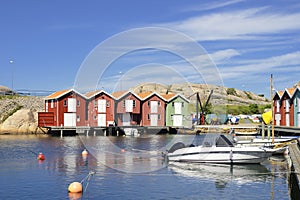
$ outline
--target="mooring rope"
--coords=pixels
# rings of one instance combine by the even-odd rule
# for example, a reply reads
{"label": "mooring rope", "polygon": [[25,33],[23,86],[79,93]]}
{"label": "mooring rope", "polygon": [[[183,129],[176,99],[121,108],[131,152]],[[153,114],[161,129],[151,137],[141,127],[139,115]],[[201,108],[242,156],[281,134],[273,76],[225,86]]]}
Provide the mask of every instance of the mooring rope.
{"label": "mooring rope", "polygon": [[91,178],[95,173],[94,171],[90,171],[88,175],[84,178],[82,180],[80,183],[82,184],[86,181],[87,181],[86,186],[84,190],[84,193],[86,191],[89,184],[89,182]]}

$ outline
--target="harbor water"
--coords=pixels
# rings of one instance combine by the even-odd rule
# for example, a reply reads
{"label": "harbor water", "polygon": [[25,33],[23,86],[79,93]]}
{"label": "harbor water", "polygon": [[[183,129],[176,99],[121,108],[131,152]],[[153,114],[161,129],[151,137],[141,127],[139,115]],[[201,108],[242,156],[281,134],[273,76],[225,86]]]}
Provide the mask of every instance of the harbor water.
{"label": "harbor water", "polygon": [[[41,199],[114,199],[217,199],[294,199],[290,185],[290,175],[287,158],[283,156],[277,156],[260,164],[250,165],[212,165],[200,164],[168,163],[160,152],[174,140],[191,140],[187,137],[196,137],[201,140],[201,136],[183,136],[177,137],[170,135],[150,135],[138,137],[120,137],[86,136],[60,137],[25,135],[0,135],[0,199],[20,199],[24,200]],[[83,194],[68,193],[68,186],[75,181],[83,183]],[[37,160],[37,155],[40,151],[45,155],[45,161]],[[85,148],[90,153],[85,157],[81,153]],[[92,172],[96,172],[88,179],[84,179]]]}

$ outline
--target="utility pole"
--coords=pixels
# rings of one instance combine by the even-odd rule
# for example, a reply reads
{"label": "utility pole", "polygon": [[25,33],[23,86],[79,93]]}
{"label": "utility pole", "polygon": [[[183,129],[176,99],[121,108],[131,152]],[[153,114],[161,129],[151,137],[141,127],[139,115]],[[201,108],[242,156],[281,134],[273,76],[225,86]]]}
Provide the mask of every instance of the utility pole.
{"label": "utility pole", "polygon": [[272,144],[274,144],[274,124],[275,118],[274,114],[275,114],[274,110],[273,99],[273,76],[271,73],[270,84],[270,97],[271,103],[272,119]]}

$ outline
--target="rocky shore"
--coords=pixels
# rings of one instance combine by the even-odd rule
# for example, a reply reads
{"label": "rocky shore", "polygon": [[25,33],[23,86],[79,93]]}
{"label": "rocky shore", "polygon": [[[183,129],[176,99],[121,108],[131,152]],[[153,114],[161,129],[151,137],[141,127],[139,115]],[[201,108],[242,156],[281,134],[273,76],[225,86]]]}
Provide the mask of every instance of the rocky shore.
{"label": "rocky shore", "polygon": [[44,97],[22,96],[0,96],[0,134],[44,134],[45,130],[38,128],[38,112],[43,111],[44,107]]}

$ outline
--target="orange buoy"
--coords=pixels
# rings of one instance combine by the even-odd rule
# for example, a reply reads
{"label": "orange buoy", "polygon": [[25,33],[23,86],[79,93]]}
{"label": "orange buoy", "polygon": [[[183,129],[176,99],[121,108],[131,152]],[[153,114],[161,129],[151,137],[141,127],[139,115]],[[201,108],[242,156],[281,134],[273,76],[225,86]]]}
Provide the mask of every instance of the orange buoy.
{"label": "orange buoy", "polygon": [[82,155],[88,155],[88,152],[85,148],[82,152]]}
{"label": "orange buoy", "polygon": [[74,182],[70,184],[68,188],[68,192],[73,193],[81,193],[82,191],[82,184],[78,182]]}
{"label": "orange buoy", "polygon": [[43,153],[39,153],[37,159],[40,160],[45,160],[45,155],[44,157]]}

